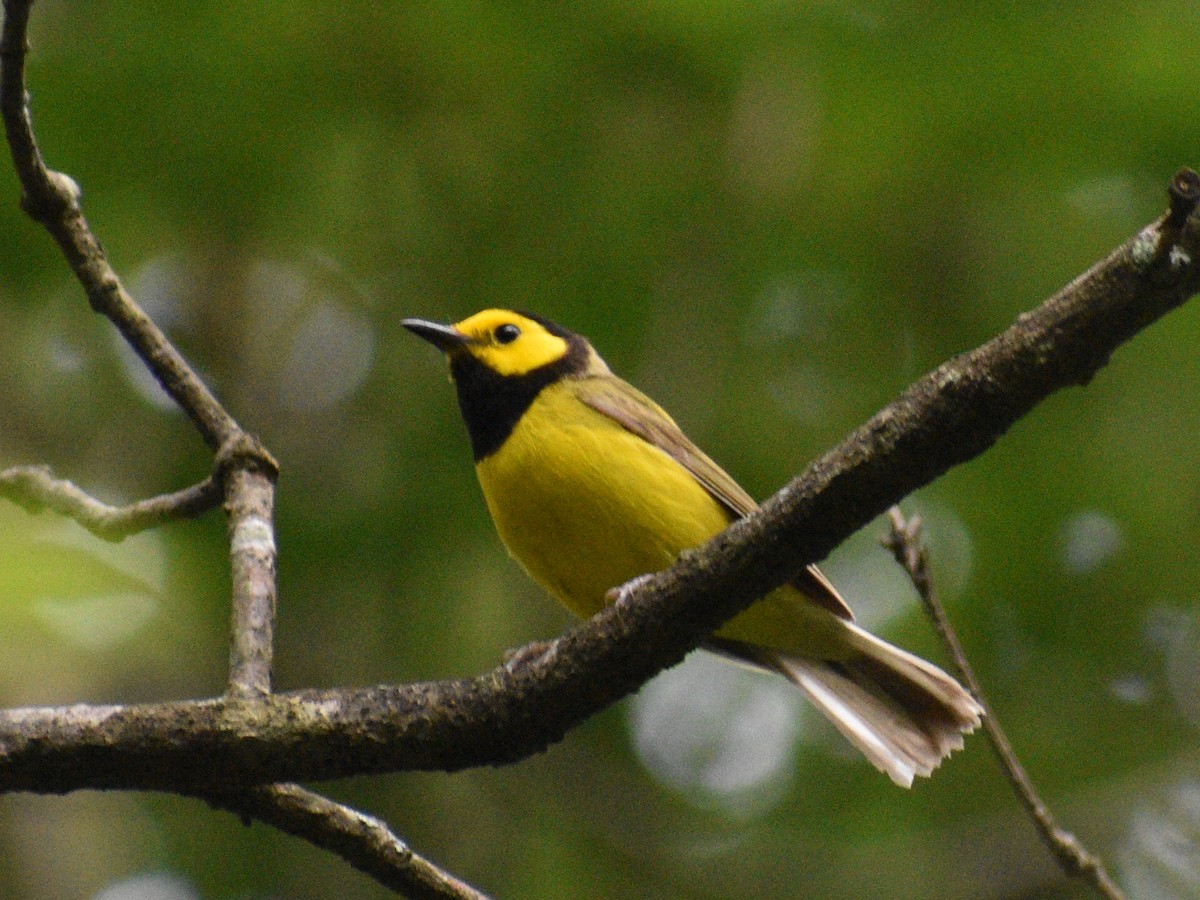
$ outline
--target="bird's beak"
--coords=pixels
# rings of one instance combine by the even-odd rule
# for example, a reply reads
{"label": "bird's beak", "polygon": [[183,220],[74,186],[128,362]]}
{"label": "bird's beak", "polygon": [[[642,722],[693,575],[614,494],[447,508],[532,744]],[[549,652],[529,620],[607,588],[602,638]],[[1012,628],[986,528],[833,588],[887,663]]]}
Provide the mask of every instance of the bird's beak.
{"label": "bird's beak", "polygon": [[469,343],[470,338],[452,326],[415,318],[407,318],[402,320],[401,324],[416,335],[426,340],[446,354]]}

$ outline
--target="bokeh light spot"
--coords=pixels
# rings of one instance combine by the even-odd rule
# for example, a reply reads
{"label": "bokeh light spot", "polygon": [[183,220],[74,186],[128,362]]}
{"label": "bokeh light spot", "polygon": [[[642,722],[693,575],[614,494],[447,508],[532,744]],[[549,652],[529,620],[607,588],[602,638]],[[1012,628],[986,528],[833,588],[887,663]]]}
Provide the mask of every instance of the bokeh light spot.
{"label": "bokeh light spot", "polygon": [[656,779],[702,806],[716,808],[739,817],[751,817],[769,808],[791,782],[792,762],[799,735],[800,694],[785,681],[741,668],[708,653],[699,653],[648,683],[630,704],[630,725],[637,754]]}
{"label": "bokeh light spot", "polygon": [[111,884],[94,895],[92,900],[200,900],[200,894],[189,882],[177,875],[167,872],[152,872],[135,875]]}
{"label": "bokeh light spot", "polygon": [[1185,778],[1177,783],[1166,797],[1143,804],[1134,812],[1122,855],[1123,882],[1129,896],[1147,900],[1183,900],[1200,896],[1200,782],[1193,778]]}
{"label": "bokeh light spot", "polygon": [[279,374],[279,398],[282,405],[293,410],[317,410],[329,407],[351,394],[362,382],[370,371],[374,353],[374,336],[369,322],[365,316],[331,299],[325,299],[309,311],[294,335],[284,364]]}
{"label": "bokeh light spot", "polygon": [[1121,527],[1111,516],[1095,510],[1087,510],[1074,515],[1063,524],[1060,535],[1061,558],[1065,570],[1069,573],[1082,575],[1096,571],[1124,548],[1125,540]]}

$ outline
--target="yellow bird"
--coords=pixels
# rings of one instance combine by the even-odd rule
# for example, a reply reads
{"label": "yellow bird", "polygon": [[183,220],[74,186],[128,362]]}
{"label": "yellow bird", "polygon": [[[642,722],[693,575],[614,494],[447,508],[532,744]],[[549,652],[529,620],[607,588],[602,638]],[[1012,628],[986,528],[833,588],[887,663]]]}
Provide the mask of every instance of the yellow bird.
{"label": "yellow bird", "polygon": [[[700,545],[757,507],[753,499],[687,438],[661,406],[616,376],[584,338],[533,314],[491,308],[452,325],[407,318],[401,324],[445,353],[473,450],[478,478],[502,543],[529,575],[575,614],[588,618],[603,608],[615,586],[670,566],[682,551]],[[981,707],[954,679],[935,666],[876,637],[854,624],[852,611],[826,578],[812,565],[794,584],[776,589],[720,628],[705,647],[744,663],[781,674],[798,687],[869,760],[897,784],[909,788],[915,775],[926,776],[980,724]]]}

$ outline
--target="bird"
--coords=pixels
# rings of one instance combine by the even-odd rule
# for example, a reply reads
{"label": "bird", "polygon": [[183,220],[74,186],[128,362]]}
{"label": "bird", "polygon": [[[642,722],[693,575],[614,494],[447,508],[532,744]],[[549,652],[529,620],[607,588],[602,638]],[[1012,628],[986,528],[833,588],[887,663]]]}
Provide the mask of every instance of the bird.
{"label": "bird", "polygon": [[[402,319],[403,326],[444,353],[471,444],[479,485],[501,541],[530,577],[577,616],[589,618],[613,601],[617,587],[670,566],[684,550],[697,547],[758,507],[752,497],[692,442],[659,404],[614,374],[587,339],[534,313],[488,308],[452,325],[415,318]],[[809,565],[794,582],[770,592],[716,630],[704,647],[753,668],[780,674],[797,687],[873,765],[901,787],[911,787],[915,776],[927,776],[980,725],[983,709],[967,690],[940,668],[873,635],[855,623],[850,606],[817,567]]]}

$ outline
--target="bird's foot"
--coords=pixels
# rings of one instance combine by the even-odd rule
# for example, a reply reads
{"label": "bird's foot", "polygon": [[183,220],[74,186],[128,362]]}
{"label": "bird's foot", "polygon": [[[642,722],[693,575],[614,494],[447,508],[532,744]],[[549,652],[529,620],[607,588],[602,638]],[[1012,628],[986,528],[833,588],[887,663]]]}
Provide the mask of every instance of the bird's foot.
{"label": "bird's foot", "polygon": [[630,595],[652,578],[655,573],[647,573],[636,577],[621,585],[608,590],[605,595],[606,602],[610,605],[624,605],[628,603]]}
{"label": "bird's foot", "polygon": [[514,673],[521,669],[532,666],[536,663],[552,661],[557,652],[557,641],[535,641],[520,647],[506,651],[504,655],[504,666],[510,673]]}

